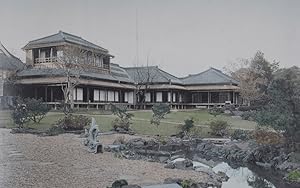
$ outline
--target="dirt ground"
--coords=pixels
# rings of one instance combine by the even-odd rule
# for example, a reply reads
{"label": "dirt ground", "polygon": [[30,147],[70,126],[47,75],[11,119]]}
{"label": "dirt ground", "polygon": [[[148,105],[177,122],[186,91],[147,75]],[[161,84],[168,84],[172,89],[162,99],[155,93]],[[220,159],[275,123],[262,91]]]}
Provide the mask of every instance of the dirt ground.
{"label": "dirt ground", "polygon": [[[167,178],[176,178],[193,179],[202,182],[206,181],[210,178],[206,174],[194,171],[187,171],[175,169],[165,169],[162,164],[158,163],[134,160],[130,160],[115,158],[112,153],[106,152],[102,154],[93,154],[88,152],[81,142],[84,140],[77,135],[71,134],[65,134],[57,136],[47,137],[41,137],[29,134],[11,134],[9,129],[4,129],[0,128],[0,187],[6,188],[33,187],[93,187],[104,188],[111,185],[113,181],[123,178],[132,184],[147,185],[161,183]],[[104,144],[111,144],[119,135],[104,135],[100,137],[100,141]],[[133,137],[126,135],[126,139]]]}

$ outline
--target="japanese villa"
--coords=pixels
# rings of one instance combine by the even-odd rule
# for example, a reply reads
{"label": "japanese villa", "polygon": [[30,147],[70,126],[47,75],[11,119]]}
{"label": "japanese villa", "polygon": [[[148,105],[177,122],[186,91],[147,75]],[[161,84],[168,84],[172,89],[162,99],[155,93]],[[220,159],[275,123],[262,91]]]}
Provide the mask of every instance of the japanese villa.
{"label": "japanese villa", "polygon": [[[73,70],[73,75],[78,81],[72,93],[72,97],[75,107],[82,108],[98,108],[107,109],[110,103],[117,103],[126,105],[132,107],[137,104],[143,103],[144,106],[150,107],[155,103],[168,103],[174,108],[193,108],[203,106],[223,105],[226,103],[239,104],[240,102],[238,82],[229,76],[214,68],[211,68],[198,74],[190,75],[180,78],[170,74],[156,66],[144,67],[123,67],[110,61],[115,57],[110,54],[108,50],[77,36],[64,32],[60,31],[56,34],[31,41],[22,49],[26,52],[26,61],[25,66],[16,66],[14,69],[17,79],[17,86],[15,94],[23,97],[42,98],[44,102],[55,108],[64,98],[62,87],[66,85],[66,77],[60,65],[62,58],[67,55],[67,48],[78,49],[84,52],[84,62],[89,68],[82,71]],[[4,59],[0,55],[0,63],[5,65]],[[2,93],[2,97],[6,95]]]}

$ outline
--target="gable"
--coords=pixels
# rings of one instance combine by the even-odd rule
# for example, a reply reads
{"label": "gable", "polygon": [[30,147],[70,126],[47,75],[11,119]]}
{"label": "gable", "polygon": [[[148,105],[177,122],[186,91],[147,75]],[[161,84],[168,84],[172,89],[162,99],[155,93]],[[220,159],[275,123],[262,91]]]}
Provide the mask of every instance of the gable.
{"label": "gable", "polygon": [[238,84],[238,82],[229,76],[225,74],[219,70],[212,68],[198,74],[192,75],[182,78],[181,79],[185,85],[200,85],[217,84]]}

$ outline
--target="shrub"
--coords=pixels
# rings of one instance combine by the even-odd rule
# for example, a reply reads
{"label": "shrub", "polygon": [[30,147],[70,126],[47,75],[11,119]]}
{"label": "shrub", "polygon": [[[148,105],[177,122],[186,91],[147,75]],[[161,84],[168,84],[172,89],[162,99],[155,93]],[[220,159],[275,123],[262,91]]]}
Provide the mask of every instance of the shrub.
{"label": "shrub", "polygon": [[46,135],[49,136],[54,136],[64,133],[64,129],[58,126],[53,126],[47,130]]}
{"label": "shrub", "polygon": [[25,99],[24,100],[25,105],[26,104],[28,112],[29,118],[31,120],[36,123],[39,123],[45,116],[49,111],[50,109],[47,105],[43,103],[42,99],[27,98]]}
{"label": "shrub", "polygon": [[154,104],[152,108],[153,113],[152,118],[150,122],[152,123],[150,124],[160,125],[161,118],[162,120],[166,114],[170,113],[170,107],[169,105],[164,103],[159,103],[161,104]]}
{"label": "shrub", "polygon": [[117,145],[122,144],[126,144],[125,137],[123,136],[118,136],[114,142],[112,143]]}
{"label": "shrub", "polygon": [[193,118],[188,119],[184,120],[184,124],[181,126],[181,130],[184,132],[190,132],[190,131],[194,126],[194,122]]}
{"label": "shrub", "polygon": [[11,115],[13,120],[13,121],[18,127],[19,128],[24,128],[24,124],[29,121],[30,121],[29,115],[28,111],[27,106],[21,98],[18,98],[13,101],[13,107],[12,105],[13,111]]}
{"label": "shrub", "polygon": [[290,182],[291,181],[300,182],[300,171],[298,170],[294,170],[290,172],[289,171],[287,178]]}
{"label": "shrub", "polygon": [[210,124],[211,134],[215,136],[224,136],[229,133],[228,132],[229,125],[226,121],[221,120],[217,120],[210,122]]}
{"label": "shrub", "polygon": [[224,109],[222,108],[220,108],[215,105],[215,106],[209,109],[209,113],[215,117],[218,115],[222,114],[223,112],[224,114]]}
{"label": "shrub", "polygon": [[126,130],[124,131],[129,131],[130,125],[133,123],[131,123],[129,118],[127,118],[123,117],[125,118],[120,119],[122,118],[117,118],[112,121],[112,125],[114,130],[117,130],[119,128]]}
{"label": "shrub", "polygon": [[180,132],[176,135],[179,136],[181,138],[183,138],[185,136],[191,137],[193,136],[197,136],[197,137],[202,135],[202,129],[203,128],[194,126],[194,122],[193,118],[189,118],[191,119],[186,119],[183,125],[180,125],[179,130],[180,128]]}
{"label": "shrub", "polygon": [[58,119],[57,126],[65,130],[69,130],[67,131],[74,130],[83,130],[84,128],[89,126],[91,122],[91,119],[85,116],[81,115],[75,115],[69,114],[67,115],[59,120]]}
{"label": "shrub", "polygon": [[118,106],[111,104],[113,114],[119,116],[116,119],[112,121],[112,125],[114,130],[117,130],[119,128],[126,130],[124,131],[129,131],[131,123],[131,119],[134,115],[132,113],[128,113],[127,111],[127,107],[125,106]]}
{"label": "shrub", "polygon": [[245,111],[244,114],[243,112],[241,116],[243,120],[247,120],[252,121],[254,120],[256,116],[255,117],[256,113],[253,111]]}
{"label": "shrub", "polygon": [[199,137],[203,136],[202,128],[198,126],[194,126],[190,131],[190,135],[192,136]]}
{"label": "shrub", "polygon": [[45,116],[50,109],[47,105],[43,103],[42,99],[38,99],[28,98],[24,99],[20,98],[16,98],[13,102],[12,108],[13,110],[12,114],[12,118],[14,122],[19,128],[23,128],[25,123],[31,120],[36,123],[39,123]]}
{"label": "shrub", "polygon": [[254,131],[252,136],[258,143],[263,144],[278,144],[283,143],[284,140],[282,135],[280,133],[267,130],[268,129],[258,129]]}
{"label": "shrub", "polygon": [[192,186],[192,185],[196,184],[192,181],[194,180],[189,179],[188,180],[184,180],[181,182],[181,186],[184,188],[191,188]]}
{"label": "shrub", "polygon": [[237,129],[231,134],[231,138],[235,140],[242,140],[246,141],[244,140],[249,140],[251,137],[251,131],[244,130],[238,129]]}
{"label": "shrub", "polygon": [[256,110],[260,107],[256,106],[241,106],[237,109],[240,111],[251,111]]}

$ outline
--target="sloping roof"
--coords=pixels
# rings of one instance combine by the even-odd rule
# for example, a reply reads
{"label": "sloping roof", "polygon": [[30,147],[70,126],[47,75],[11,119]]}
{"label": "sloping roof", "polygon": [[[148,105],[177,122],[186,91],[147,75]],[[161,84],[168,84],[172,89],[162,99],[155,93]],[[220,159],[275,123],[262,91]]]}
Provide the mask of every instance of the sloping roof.
{"label": "sloping roof", "polygon": [[174,76],[162,70],[156,66],[148,66],[146,67],[132,67],[124,68],[127,72],[131,78],[134,82],[139,83],[146,83],[144,82],[148,79],[147,78],[153,83],[169,83],[182,85],[183,84],[181,80]]}
{"label": "sloping roof", "polygon": [[[101,73],[90,70],[86,70],[81,72],[80,73],[80,77],[96,79],[101,80],[106,80],[116,82],[120,82],[133,83],[133,82],[129,77],[128,75],[119,74],[114,70],[113,69],[111,74],[109,74]],[[22,77],[44,77],[59,76],[63,76],[64,74],[63,70],[61,69],[47,68],[27,68],[17,73],[17,76]],[[78,75],[78,71],[77,73],[74,69],[72,73],[74,75]]]}
{"label": "sloping roof", "polygon": [[92,43],[78,36],[74,35],[61,31],[58,32],[58,33],[48,36],[38,39],[31,41],[22,49],[30,49],[53,43],[55,43],[66,42],[75,44],[90,48],[94,48],[94,49],[102,51],[106,53],[108,53],[108,50],[102,47]]}
{"label": "sloping roof", "polygon": [[22,61],[10,53],[0,42],[0,69],[3,70],[18,70],[22,69],[25,65]]}
{"label": "sloping roof", "polygon": [[111,72],[112,76],[116,78],[118,80],[122,82],[134,83],[132,82],[134,82],[130,77],[124,68],[120,67],[119,65],[114,63],[110,63]]}
{"label": "sloping roof", "polygon": [[238,84],[238,81],[235,80],[229,76],[225,74],[219,70],[214,68],[211,68],[203,72],[197,74],[186,76],[188,77],[181,78],[182,82],[186,85],[194,85],[213,84]]}

